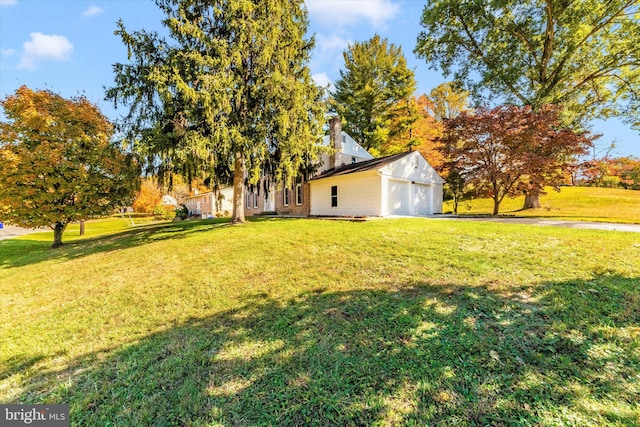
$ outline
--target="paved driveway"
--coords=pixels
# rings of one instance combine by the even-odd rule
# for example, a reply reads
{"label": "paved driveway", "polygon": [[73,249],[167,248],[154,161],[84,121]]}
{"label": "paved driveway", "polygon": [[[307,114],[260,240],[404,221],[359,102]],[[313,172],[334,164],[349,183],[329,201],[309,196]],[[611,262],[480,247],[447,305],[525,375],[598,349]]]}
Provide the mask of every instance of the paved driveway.
{"label": "paved driveway", "polygon": [[474,221],[481,222],[496,222],[501,223],[524,224],[543,226],[553,226],[569,228],[576,228],[600,230],[620,231],[631,232],[636,232],[640,233],[640,224],[622,224],[599,222],[594,222],[572,221],[537,218],[494,217],[489,216],[485,217],[480,216],[476,217],[471,217],[448,215],[437,215],[432,218],[448,220]]}
{"label": "paved driveway", "polygon": [[28,229],[4,224],[4,227],[0,231],[0,240],[2,240],[15,237],[33,233],[37,232],[48,231],[47,229]]}

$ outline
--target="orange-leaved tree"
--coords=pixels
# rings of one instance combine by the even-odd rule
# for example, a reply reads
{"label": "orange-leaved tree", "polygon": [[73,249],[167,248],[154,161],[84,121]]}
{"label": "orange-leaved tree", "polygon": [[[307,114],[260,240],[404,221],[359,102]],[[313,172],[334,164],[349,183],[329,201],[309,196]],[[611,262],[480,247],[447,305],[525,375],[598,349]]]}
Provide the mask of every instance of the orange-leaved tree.
{"label": "orange-leaved tree", "polygon": [[53,248],[62,246],[62,234],[69,223],[109,214],[117,207],[130,203],[140,173],[133,157],[123,152],[111,139],[113,132],[112,125],[96,106],[83,97],[66,99],[48,90],[32,90],[23,85],[13,94],[0,101],[7,121],[0,121],[0,206],[4,206],[3,219],[8,223],[26,227],[37,227],[48,226],[54,230]]}
{"label": "orange-leaved tree", "polygon": [[135,212],[144,213],[152,213],[157,206],[162,202],[162,193],[159,187],[154,183],[152,179],[148,178],[143,180],[139,190],[136,194],[135,199],[132,206]]}

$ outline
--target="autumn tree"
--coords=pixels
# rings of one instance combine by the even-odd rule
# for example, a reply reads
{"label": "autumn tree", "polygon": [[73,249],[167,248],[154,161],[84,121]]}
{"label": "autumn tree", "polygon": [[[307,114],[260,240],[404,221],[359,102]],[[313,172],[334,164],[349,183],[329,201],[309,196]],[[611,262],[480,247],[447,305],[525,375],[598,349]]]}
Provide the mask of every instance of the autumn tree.
{"label": "autumn tree", "polygon": [[336,81],[333,96],[336,110],[343,120],[342,128],[366,149],[378,154],[387,140],[405,131],[417,117],[412,110],[411,97],[416,88],[414,72],[408,68],[401,48],[376,35],[367,41],[351,43],[344,53],[345,69],[340,71],[340,78]]}
{"label": "autumn tree", "polygon": [[[569,1],[553,0],[537,1],[529,0],[479,1],[437,0],[428,3],[423,12],[421,23],[425,29],[418,37],[415,52],[434,67],[438,67],[447,75],[454,74],[456,81],[465,83],[477,98],[483,98],[491,104],[508,103],[539,109],[548,104],[562,106],[562,123],[578,130],[585,128],[590,119],[617,116],[636,124],[640,105],[640,35],[639,4],[637,0],[587,0]],[[538,201],[531,194],[529,198],[534,204]]]}
{"label": "autumn tree", "polygon": [[430,91],[428,97],[429,103],[428,108],[435,120],[442,122],[447,119],[452,119],[456,117],[461,113],[470,110],[469,103],[470,92],[457,88],[453,82],[446,82],[439,85]]}
{"label": "autumn tree", "polygon": [[613,166],[614,174],[620,178],[619,185],[624,188],[636,190],[640,190],[640,158],[633,156],[629,156],[625,157],[620,157],[612,160]]}
{"label": "autumn tree", "polygon": [[604,187],[620,187],[637,190],[640,189],[640,159],[633,156],[611,158],[607,156],[601,158],[595,158],[585,162],[581,166],[580,172],[584,183],[595,186]]}
{"label": "autumn tree", "polygon": [[396,133],[385,141],[381,147],[380,151],[381,155],[390,155],[400,153],[409,150],[419,151],[428,162],[432,166],[441,173],[444,159],[438,147],[438,139],[441,135],[443,127],[442,123],[435,120],[431,113],[432,104],[425,94],[418,97],[412,96],[409,102],[409,111],[413,118],[412,122],[406,125],[402,131]]}
{"label": "autumn tree", "polygon": [[136,141],[137,149],[146,156],[148,165],[156,168],[156,173],[180,173],[186,176],[207,176],[215,189],[227,177],[233,180],[234,192],[233,223],[244,222],[244,184],[256,184],[263,169],[270,166],[277,180],[292,180],[317,154],[323,119],[322,91],[312,80],[307,64],[314,40],[304,39],[308,23],[306,9],[302,0],[268,0],[236,1],[214,0],[155,0],[166,17],[163,22],[168,34],[167,38],[148,31],[128,32],[121,21],[116,32],[128,48],[130,64],[115,64],[115,86],[107,90],[107,97],[117,105],[129,106],[129,110],[123,122],[129,140]]}
{"label": "autumn tree", "polygon": [[0,206],[4,206],[3,219],[9,223],[25,227],[37,227],[48,226],[54,230],[53,248],[62,246],[62,234],[69,223],[110,214],[116,207],[130,203],[139,172],[133,157],[124,153],[111,140],[114,128],[97,107],[83,97],[66,99],[48,90],[32,90],[23,85],[13,94],[0,101],[7,121],[0,121]]}
{"label": "autumn tree", "polygon": [[161,203],[162,199],[162,193],[158,187],[153,181],[154,180],[148,178],[143,180],[138,191],[137,191],[132,205],[133,211],[141,213],[152,213],[155,207]]}
{"label": "autumn tree", "polygon": [[453,169],[457,171],[465,182],[470,185],[481,195],[491,197],[494,203],[493,214],[498,215],[500,204],[506,195],[512,197],[523,194],[544,195],[544,186],[550,186],[559,191],[559,185],[565,181],[567,171],[574,167],[575,156],[585,154],[593,139],[586,133],[577,133],[561,125],[559,108],[554,106],[544,106],[534,112],[530,107],[500,106],[491,109],[481,108],[473,114],[466,112],[453,119],[446,121],[445,131],[441,140],[443,153],[453,164]]}

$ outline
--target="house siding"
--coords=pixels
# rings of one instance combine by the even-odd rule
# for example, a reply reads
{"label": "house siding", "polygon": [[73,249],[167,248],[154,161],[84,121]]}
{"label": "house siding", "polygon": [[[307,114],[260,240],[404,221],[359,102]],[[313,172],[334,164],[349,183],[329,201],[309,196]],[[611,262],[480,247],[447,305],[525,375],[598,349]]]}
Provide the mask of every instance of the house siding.
{"label": "house siding", "polygon": [[298,205],[296,202],[296,184],[290,188],[290,197],[288,206],[284,205],[284,189],[277,190],[275,199],[276,211],[277,215],[308,216],[310,213],[310,186],[308,182],[300,184],[302,189],[302,203]]}
{"label": "house siding", "polygon": [[220,199],[219,208],[215,205],[215,192],[207,192],[185,198],[184,205],[189,211],[189,215],[199,217],[203,219],[216,216],[229,216],[232,210],[233,189],[230,187],[220,189],[219,195]]}
{"label": "house siding", "polygon": [[[310,214],[317,216],[381,216],[381,192],[380,177],[376,170],[326,178],[310,181],[311,198],[310,203]],[[338,203],[336,207],[331,207],[331,186],[338,186]]]}

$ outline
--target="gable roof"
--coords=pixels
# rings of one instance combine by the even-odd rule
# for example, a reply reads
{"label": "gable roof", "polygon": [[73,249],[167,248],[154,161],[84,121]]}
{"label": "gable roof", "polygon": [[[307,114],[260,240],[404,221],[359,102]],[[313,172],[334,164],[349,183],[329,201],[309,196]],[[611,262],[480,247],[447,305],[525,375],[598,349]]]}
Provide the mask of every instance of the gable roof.
{"label": "gable roof", "polygon": [[413,153],[411,152],[405,152],[388,156],[346,165],[331,169],[311,179],[313,180],[342,175],[378,169],[386,165]]}
{"label": "gable roof", "polygon": [[[344,131],[341,132],[342,138],[342,144],[341,153],[346,155],[359,157],[369,159],[373,159],[373,156],[357,142],[349,135]],[[323,139],[322,144],[324,146],[329,146],[330,142],[330,136],[326,135]]]}

